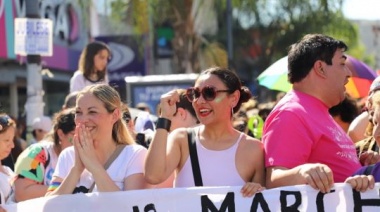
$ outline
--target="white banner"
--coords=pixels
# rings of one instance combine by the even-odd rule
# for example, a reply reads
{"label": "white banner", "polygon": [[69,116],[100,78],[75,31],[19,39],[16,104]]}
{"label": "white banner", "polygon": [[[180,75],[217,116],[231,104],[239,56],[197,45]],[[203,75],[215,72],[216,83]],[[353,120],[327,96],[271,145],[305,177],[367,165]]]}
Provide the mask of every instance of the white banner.
{"label": "white banner", "polygon": [[66,195],[40,198],[3,206],[8,212],[17,211],[52,211],[56,212],[63,211],[101,211],[112,212],[116,211],[145,212],[162,212],[166,211],[185,212],[209,211],[213,212],[222,211],[234,212],[257,211],[298,211],[317,212],[341,211],[354,212],[363,211],[367,212],[374,211],[380,211],[380,202],[379,193],[380,185],[378,182],[375,188],[364,193],[353,191],[351,187],[347,184],[340,183],[335,185],[333,190],[327,194],[322,194],[308,186],[290,186],[266,190],[249,198],[243,198],[240,192],[241,187],[212,187],[190,188],[154,189],[119,192],[99,193]]}

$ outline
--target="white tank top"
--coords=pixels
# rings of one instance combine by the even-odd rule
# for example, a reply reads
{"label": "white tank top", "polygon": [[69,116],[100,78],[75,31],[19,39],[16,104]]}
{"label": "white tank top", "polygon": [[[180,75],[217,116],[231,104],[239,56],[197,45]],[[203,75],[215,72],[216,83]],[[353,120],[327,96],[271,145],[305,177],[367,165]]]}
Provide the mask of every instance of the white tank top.
{"label": "white tank top", "polygon": [[[195,137],[197,151],[201,175],[202,176],[203,186],[242,186],[246,183],[241,177],[238,172],[236,168],[236,164],[235,160],[237,148],[244,134],[242,132],[234,145],[227,149],[218,151],[212,150],[207,149],[200,143],[198,134],[200,130],[196,130]],[[174,181],[174,187],[195,187],[190,157],[189,155],[184,165]]]}

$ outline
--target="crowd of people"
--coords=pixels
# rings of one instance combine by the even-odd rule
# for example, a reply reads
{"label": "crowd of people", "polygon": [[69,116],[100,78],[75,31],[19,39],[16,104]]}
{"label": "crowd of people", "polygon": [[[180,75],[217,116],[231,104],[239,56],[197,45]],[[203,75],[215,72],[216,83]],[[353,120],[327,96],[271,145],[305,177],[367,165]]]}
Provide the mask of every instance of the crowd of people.
{"label": "crowd of people", "polygon": [[292,185],[308,185],[323,193],[329,193],[335,183],[349,183],[355,190],[363,192],[374,187],[374,182],[380,182],[379,144],[380,126],[380,78],[376,79],[371,86],[363,114],[354,100],[345,93],[345,86],[352,72],[345,66],[347,45],[343,42],[322,34],[308,34],[291,46],[288,55],[288,79],[293,89],[287,93],[280,93],[274,103],[263,105],[257,103],[248,88],[243,85],[236,73],[224,67],[212,67],[202,71],[192,87],[185,89],[175,89],[161,96],[158,113],[159,118],[154,123],[151,134],[138,132],[135,125],[138,120],[131,115],[130,108],[121,99],[117,91],[108,84],[106,67],[111,50],[104,43],[98,42],[89,43],[81,55],[79,69],[71,80],[70,91],[61,110],[54,115],[51,121],[44,117],[39,117],[33,125],[34,139],[27,148],[24,141],[18,141],[19,136],[16,120],[5,113],[0,114],[0,160],[8,158],[13,148],[20,145],[21,151],[13,157],[14,164],[2,162],[0,169],[0,188],[1,204],[18,202],[44,196],[82,193],[177,187],[210,186],[241,186],[241,193],[245,198],[267,189]]}

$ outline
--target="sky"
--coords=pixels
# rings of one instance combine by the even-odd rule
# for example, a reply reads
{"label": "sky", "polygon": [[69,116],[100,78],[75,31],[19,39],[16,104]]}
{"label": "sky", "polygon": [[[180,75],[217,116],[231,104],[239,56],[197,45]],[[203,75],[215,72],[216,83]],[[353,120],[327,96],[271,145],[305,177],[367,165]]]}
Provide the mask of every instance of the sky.
{"label": "sky", "polygon": [[345,0],[345,2],[343,6],[343,12],[348,19],[354,19],[373,20],[379,20],[380,22],[380,0]]}

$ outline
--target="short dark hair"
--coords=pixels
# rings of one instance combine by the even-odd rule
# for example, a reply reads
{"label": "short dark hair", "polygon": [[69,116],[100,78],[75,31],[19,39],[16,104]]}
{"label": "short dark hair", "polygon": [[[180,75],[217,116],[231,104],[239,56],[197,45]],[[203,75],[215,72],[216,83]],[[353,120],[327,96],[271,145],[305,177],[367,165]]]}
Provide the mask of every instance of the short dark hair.
{"label": "short dark hair", "polygon": [[340,116],[340,118],[343,122],[350,123],[359,115],[360,111],[358,105],[357,107],[356,99],[355,101],[352,97],[346,96],[346,98],[339,104],[330,108],[329,111],[329,113],[333,116]]}
{"label": "short dark hair", "polygon": [[54,131],[53,135],[54,143],[58,146],[60,141],[57,130],[60,128],[65,135],[69,133],[74,130],[75,130],[76,125],[75,120],[75,115],[76,111],[75,108],[68,108],[54,114],[53,123],[53,127]]}
{"label": "short dark hair", "polygon": [[122,108],[121,106],[122,114],[122,119],[128,124],[132,117],[130,112],[129,109],[128,105],[126,103],[122,103]]}
{"label": "short dark hair", "polygon": [[330,65],[332,65],[332,59],[337,49],[343,49],[345,52],[348,48],[344,42],[325,35],[319,34],[306,34],[301,40],[294,44],[290,46],[290,49],[288,53],[288,81],[291,83],[299,82],[307,76],[312,68],[314,64],[317,60],[321,60],[325,62]]}

